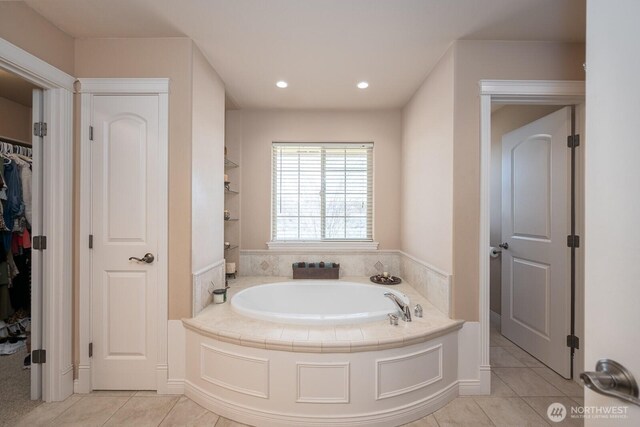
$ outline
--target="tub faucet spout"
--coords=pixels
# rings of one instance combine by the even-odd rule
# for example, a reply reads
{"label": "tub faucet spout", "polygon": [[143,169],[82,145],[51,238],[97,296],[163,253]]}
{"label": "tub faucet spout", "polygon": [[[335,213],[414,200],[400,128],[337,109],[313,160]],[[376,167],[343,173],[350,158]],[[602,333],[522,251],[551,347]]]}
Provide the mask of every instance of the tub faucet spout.
{"label": "tub faucet spout", "polygon": [[412,322],[411,315],[411,311],[410,306],[399,299],[395,294],[391,293],[385,293],[384,296],[390,299],[394,302],[401,314],[402,318],[405,322]]}

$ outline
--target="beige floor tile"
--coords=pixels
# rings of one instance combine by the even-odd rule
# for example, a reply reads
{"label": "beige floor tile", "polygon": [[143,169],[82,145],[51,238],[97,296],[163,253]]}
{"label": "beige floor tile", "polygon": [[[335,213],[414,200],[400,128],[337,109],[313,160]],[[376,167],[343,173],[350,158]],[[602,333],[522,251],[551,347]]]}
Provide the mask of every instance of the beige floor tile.
{"label": "beige floor tile", "polygon": [[525,351],[518,347],[514,346],[515,347],[505,347],[506,351],[507,351],[526,366],[529,367],[543,367],[544,365],[539,361]]}
{"label": "beige floor tile", "polygon": [[571,418],[571,408],[578,408],[580,405],[568,397],[527,397],[522,399],[533,408],[542,418],[546,420],[548,419],[547,410],[552,403],[560,403],[564,405],[566,409],[565,418],[562,422],[558,422],[550,419],[552,425],[565,426],[583,426],[585,421],[581,418]]}
{"label": "beige floor tile", "polygon": [[429,415],[425,417],[408,424],[404,425],[404,427],[439,427],[433,415]]}
{"label": "beige floor tile", "polygon": [[222,417],[221,416],[215,425],[215,427],[247,427],[247,425],[245,424],[238,423],[232,420]]}
{"label": "beige floor tile", "polygon": [[162,395],[157,393],[157,391],[151,390],[143,390],[135,392],[134,396],[139,397],[166,397],[166,395]]}
{"label": "beige floor tile", "polygon": [[491,375],[491,396],[500,397],[509,397],[516,396],[516,393],[503,382],[496,374],[492,372]]}
{"label": "beige floor tile", "polygon": [[543,426],[548,425],[545,420],[538,415],[531,407],[520,398],[486,398],[473,398],[496,426]]}
{"label": "beige floor tile", "polygon": [[83,397],[80,395],[73,395],[61,402],[44,403],[39,405],[16,423],[16,426],[23,427],[49,425],[53,419],[57,417],[76,403]]}
{"label": "beige floor tile", "polygon": [[131,398],[127,397],[100,396],[89,395],[83,398],[73,405],[54,420],[55,426],[77,426],[81,427],[98,426],[102,425],[119,409]]}
{"label": "beige floor tile", "polygon": [[514,357],[506,348],[500,347],[490,347],[490,363],[492,367],[526,367],[523,363]]}
{"label": "beige floor tile", "polygon": [[576,382],[572,380],[568,380],[562,377],[550,369],[546,367],[540,368],[531,368],[534,372],[542,377],[557,388],[562,392],[568,396],[573,397],[580,397],[584,396],[584,389],[581,385]]}
{"label": "beige floor tile", "polygon": [[105,425],[110,426],[158,426],[178,400],[178,397],[136,397],[134,396],[111,417]]}
{"label": "beige floor tile", "polygon": [[454,427],[492,425],[489,419],[475,401],[470,398],[456,398],[444,407],[437,411],[433,414],[437,422],[440,427],[445,427],[449,426]]}
{"label": "beige floor tile", "polygon": [[492,371],[502,380],[519,396],[563,396],[564,394],[541,377],[533,372],[530,368],[496,368]]}
{"label": "beige floor tile", "polygon": [[492,332],[490,335],[490,346],[505,347],[513,347],[516,345],[498,332]]}
{"label": "beige floor tile", "polygon": [[570,398],[581,406],[584,406],[584,397],[576,397],[572,396]]}
{"label": "beige floor tile", "polygon": [[184,396],[183,395],[165,418],[160,425],[161,427],[186,426],[192,427],[209,426],[214,426],[218,420],[219,416],[200,406],[191,400]]}

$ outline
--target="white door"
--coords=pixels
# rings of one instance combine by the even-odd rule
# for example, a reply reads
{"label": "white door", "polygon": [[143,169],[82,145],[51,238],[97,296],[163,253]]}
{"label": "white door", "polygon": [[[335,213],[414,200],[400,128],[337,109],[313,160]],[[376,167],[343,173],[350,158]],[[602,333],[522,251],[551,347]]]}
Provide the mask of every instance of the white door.
{"label": "white door", "polygon": [[570,250],[567,246],[567,237],[569,229],[569,171],[567,137],[571,130],[571,111],[569,106],[502,136],[502,242],[509,246],[502,251],[502,303],[501,330],[502,334],[564,377],[570,377],[570,350],[566,345],[566,338],[570,330]]}
{"label": "white door", "polygon": [[[638,52],[640,4],[637,0],[621,0],[617,1],[589,0],[587,4],[587,69],[586,92],[585,195],[585,370],[593,371],[598,360],[611,359],[622,365],[640,382],[640,168],[638,162],[640,158],[640,56]],[[586,390],[585,395],[585,406],[601,411],[585,420],[586,426],[640,426],[640,400],[634,403]],[[619,414],[615,418],[606,414]]]}
{"label": "white door", "polygon": [[[93,239],[92,262],[92,389],[156,389],[156,368],[158,357],[158,273],[160,264],[167,260],[157,259],[159,243],[160,182],[159,159],[159,97],[150,95],[131,95],[109,96],[95,95],[93,99],[92,110],[93,142],[91,148],[92,164],[92,229]],[[157,258],[150,262],[130,260],[131,257],[143,258],[147,253]]]}

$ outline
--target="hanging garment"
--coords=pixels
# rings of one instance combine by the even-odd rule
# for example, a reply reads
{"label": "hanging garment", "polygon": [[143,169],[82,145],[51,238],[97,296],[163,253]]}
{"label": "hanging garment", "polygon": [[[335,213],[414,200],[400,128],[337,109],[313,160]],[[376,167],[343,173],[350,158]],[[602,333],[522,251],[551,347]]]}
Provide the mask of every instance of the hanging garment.
{"label": "hanging garment", "polygon": [[0,200],[7,200],[7,186],[4,179],[3,168],[0,168]]}
{"label": "hanging garment", "polygon": [[19,162],[18,165],[19,165],[22,194],[22,198],[24,205],[24,214],[29,225],[31,228],[32,220],[32,173],[31,166],[26,162]]}
{"label": "hanging garment", "polygon": [[11,305],[10,296],[8,286],[10,282],[9,278],[8,265],[5,261],[0,264],[0,320],[6,319],[13,314],[14,311]]}
{"label": "hanging garment", "polygon": [[[20,181],[19,170],[15,161],[10,161],[10,163],[4,165],[4,178],[8,188],[7,191],[7,200],[4,209],[3,216],[6,225],[13,227],[14,223],[14,219],[24,213],[24,204],[22,200],[22,186]],[[12,237],[11,233],[3,232],[3,241],[5,250],[9,250],[11,246],[11,241]]]}

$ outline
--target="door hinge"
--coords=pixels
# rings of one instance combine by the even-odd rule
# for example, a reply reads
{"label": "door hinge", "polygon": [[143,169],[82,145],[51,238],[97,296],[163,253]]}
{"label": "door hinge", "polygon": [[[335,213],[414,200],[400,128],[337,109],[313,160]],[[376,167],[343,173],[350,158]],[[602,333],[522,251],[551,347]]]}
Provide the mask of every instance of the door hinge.
{"label": "door hinge", "polygon": [[32,245],[33,249],[38,250],[45,250],[47,246],[47,240],[46,236],[33,236],[32,241]]}
{"label": "door hinge", "polygon": [[573,335],[567,335],[567,347],[578,349],[579,349],[579,339],[577,336]]}
{"label": "door hinge", "polygon": [[37,122],[35,123],[34,124],[34,136],[42,137],[47,135],[47,124],[43,122]]}
{"label": "door hinge", "polygon": [[94,137],[93,136],[93,126],[89,126],[89,140],[93,141]]}
{"label": "door hinge", "polygon": [[31,362],[34,364],[42,364],[46,363],[46,350],[42,349],[38,349],[40,350],[33,350],[31,356]]}
{"label": "door hinge", "polygon": [[93,355],[93,343],[89,343],[88,350],[88,352],[90,359]]}
{"label": "door hinge", "polygon": [[568,235],[567,238],[567,246],[571,248],[579,248],[580,244],[580,239],[578,235]]}
{"label": "door hinge", "polygon": [[568,143],[569,144],[567,144],[569,148],[574,148],[579,146],[580,144],[580,135],[578,134],[574,134],[576,135],[570,135],[567,137]]}
{"label": "door hinge", "polygon": [[89,249],[93,249],[93,235],[89,235]]}

